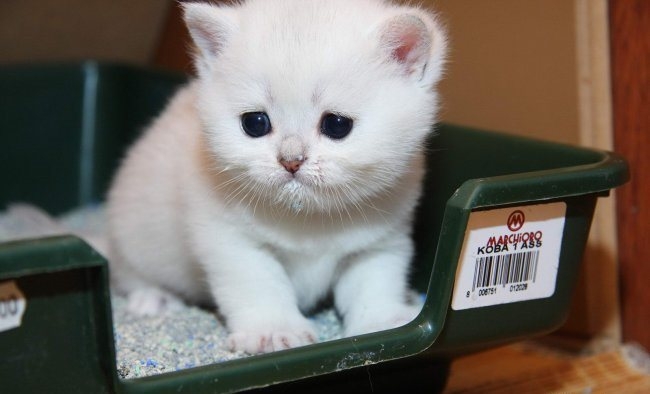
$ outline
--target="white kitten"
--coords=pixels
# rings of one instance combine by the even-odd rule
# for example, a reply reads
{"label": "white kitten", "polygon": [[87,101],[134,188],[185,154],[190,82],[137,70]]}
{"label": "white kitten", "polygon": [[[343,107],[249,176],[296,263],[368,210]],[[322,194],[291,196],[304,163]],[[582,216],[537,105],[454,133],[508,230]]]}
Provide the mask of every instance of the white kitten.
{"label": "white kitten", "polygon": [[423,144],[432,127],[438,101],[433,87],[440,77],[445,53],[445,37],[434,18],[423,10],[370,0],[251,0],[232,6],[185,4],[185,19],[198,50],[196,61],[199,77],[176,95],[163,113],[128,153],[108,197],[114,285],[129,296],[130,308],[137,313],[154,314],[182,297],[191,302],[214,301],[228,323],[231,347],[253,353],[282,349],[314,342],[314,330],[303,314],[332,291],[336,308],[344,318],[346,336],[396,327],[413,319],[420,311],[406,302],[409,265],[413,249],[410,237],[413,211],[417,203],[424,169]]}

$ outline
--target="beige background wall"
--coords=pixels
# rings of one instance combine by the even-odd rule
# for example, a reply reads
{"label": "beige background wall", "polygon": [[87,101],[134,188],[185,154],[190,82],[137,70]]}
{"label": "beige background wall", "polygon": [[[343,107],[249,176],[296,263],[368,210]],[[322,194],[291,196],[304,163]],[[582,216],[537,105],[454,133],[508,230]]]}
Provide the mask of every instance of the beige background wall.
{"label": "beige background wall", "polygon": [[88,58],[124,62],[144,65],[149,62],[156,47],[166,14],[172,2],[167,0],[0,0],[0,64],[51,61],[79,60]]}
{"label": "beige background wall", "polygon": [[453,122],[572,143],[579,143],[574,4],[569,0],[428,0],[427,4],[440,11],[443,20],[447,22],[451,40],[450,62],[447,77],[441,84],[445,108],[442,114],[444,119]]}

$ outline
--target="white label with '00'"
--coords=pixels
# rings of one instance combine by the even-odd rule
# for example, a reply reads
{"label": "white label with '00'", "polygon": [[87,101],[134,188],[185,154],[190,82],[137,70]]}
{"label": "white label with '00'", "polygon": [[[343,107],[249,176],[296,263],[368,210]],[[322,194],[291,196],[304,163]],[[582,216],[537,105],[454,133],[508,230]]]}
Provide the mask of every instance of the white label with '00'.
{"label": "white label with '00'", "polygon": [[452,301],[452,309],[461,310],[551,297],[555,291],[566,212],[566,204],[562,202],[479,211],[474,211],[470,215],[456,275]]}
{"label": "white label with '00'", "polygon": [[0,332],[5,331],[19,327],[22,323],[22,318],[27,306],[26,300],[23,294],[17,286],[15,281],[5,281],[0,283]]}

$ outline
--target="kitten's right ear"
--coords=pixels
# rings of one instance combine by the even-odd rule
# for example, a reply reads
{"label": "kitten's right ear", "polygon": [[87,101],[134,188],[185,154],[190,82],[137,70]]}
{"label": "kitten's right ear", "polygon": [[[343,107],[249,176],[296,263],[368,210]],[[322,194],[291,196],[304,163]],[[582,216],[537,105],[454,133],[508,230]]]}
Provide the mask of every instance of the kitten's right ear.
{"label": "kitten's right ear", "polygon": [[199,68],[210,65],[214,59],[220,55],[227,42],[237,28],[237,19],[235,14],[231,8],[227,7],[220,7],[203,3],[186,3],[182,5],[184,12],[184,19],[192,38],[200,53],[197,60]]}
{"label": "kitten's right ear", "polygon": [[417,8],[403,7],[399,9],[400,13],[392,17],[381,26],[379,33],[381,48],[386,58],[398,65],[404,75],[417,78],[423,85],[428,87],[434,84],[440,79],[444,66],[446,54],[446,35],[435,16]]}

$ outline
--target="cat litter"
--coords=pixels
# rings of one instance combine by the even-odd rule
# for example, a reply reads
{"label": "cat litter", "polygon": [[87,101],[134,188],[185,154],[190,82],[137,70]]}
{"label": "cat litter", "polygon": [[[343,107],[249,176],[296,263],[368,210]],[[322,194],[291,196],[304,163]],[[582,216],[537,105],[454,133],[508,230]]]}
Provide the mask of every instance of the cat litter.
{"label": "cat litter", "polygon": [[[112,299],[118,374],[123,378],[134,378],[181,370],[198,366],[227,361],[249,356],[245,352],[228,350],[226,342],[228,333],[222,322],[212,312],[193,306],[185,306],[178,310],[169,311],[159,316],[136,316],[126,311],[126,298],[115,295]],[[341,322],[333,309],[327,309],[311,317],[317,329],[319,342],[341,338]]]}
{"label": "cat litter", "polygon": [[[251,356],[241,351],[230,351],[226,343],[228,332],[223,323],[213,311],[187,305],[164,313],[158,316],[137,316],[127,311],[125,297],[113,295],[112,300],[117,367],[119,376],[125,379],[149,376]],[[24,204],[16,204],[8,207],[7,211],[0,214],[0,242],[32,237],[47,236],[71,232],[89,240],[91,244],[101,249],[104,244],[102,237],[105,220],[105,213],[102,206],[80,208],[55,219],[36,207]],[[342,324],[334,309],[326,309],[310,317],[316,328],[319,342],[342,338]]]}

